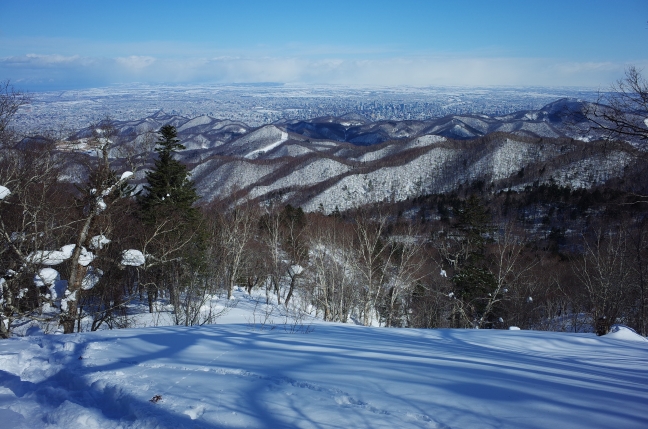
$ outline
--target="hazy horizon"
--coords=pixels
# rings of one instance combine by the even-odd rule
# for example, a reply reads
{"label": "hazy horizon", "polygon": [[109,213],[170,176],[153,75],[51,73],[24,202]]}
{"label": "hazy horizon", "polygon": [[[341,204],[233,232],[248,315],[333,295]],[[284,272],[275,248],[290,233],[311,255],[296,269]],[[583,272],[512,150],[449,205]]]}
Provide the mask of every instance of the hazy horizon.
{"label": "hazy horizon", "polygon": [[324,1],[307,2],[285,1],[269,3],[257,0],[230,2],[194,1],[184,5],[164,0],[154,4],[117,0],[110,2],[24,0],[4,3],[1,10],[6,18],[0,26],[0,80],[10,79],[17,88],[33,91],[94,88],[123,84],[218,84],[272,82],[311,85],[445,87],[518,86],[605,88],[622,77],[627,66],[648,67],[645,47],[648,42],[648,2],[637,0],[614,2],[601,0],[547,1],[541,4],[509,0],[483,1],[468,0],[449,2],[407,0],[399,1]]}

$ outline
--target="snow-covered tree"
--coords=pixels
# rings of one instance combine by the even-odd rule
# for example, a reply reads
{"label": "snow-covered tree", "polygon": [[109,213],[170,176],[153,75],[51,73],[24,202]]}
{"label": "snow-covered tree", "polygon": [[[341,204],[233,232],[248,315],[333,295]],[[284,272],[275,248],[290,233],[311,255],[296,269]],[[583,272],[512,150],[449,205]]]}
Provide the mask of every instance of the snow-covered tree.
{"label": "snow-covered tree", "polygon": [[88,180],[74,191],[70,185],[60,181],[61,159],[53,145],[42,145],[33,149],[13,149],[4,151],[0,160],[0,181],[8,192],[0,201],[0,273],[3,279],[1,311],[3,315],[3,336],[9,336],[13,321],[21,318],[56,321],[62,325],[65,333],[74,332],[82,315],[78,308],[83,294],[94,288],[100,281],[105,271],[97,267],[99,254],[105,253],[109,241],[106,220],[116,203],[131,193],[126,184],[132,172],[116,173],[111,168],[107,153],[111,142],[106,124],[98,128],[91,142],[97,153],[95,157],[84,157]]}

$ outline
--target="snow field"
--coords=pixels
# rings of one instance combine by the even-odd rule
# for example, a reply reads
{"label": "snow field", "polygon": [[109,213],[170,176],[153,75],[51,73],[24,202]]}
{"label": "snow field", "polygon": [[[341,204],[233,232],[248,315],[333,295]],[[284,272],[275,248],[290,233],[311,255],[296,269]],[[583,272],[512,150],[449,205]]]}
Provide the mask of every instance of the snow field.
{"label": "snow field", "polygon": [[0,420],[6,428],[363,428],[643,428],[648,424],[648,341],[627,329],[617,328],[608,336],[527,331],[387,329],[308,321],[310,328],[293,334],[280,313],[265,319],[252,311],[268,311],[238,291],[240,303],[214,325],[198,327],[162,327],[118,330],[70,335],[31,336],[0,341]]}

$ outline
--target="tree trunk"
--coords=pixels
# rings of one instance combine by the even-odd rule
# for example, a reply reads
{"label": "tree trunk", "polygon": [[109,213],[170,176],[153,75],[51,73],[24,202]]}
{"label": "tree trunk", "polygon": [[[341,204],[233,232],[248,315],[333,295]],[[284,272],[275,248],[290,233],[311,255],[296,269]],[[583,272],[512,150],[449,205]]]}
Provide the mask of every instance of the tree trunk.
{"label": "tree trunk", "polygon": [[297,278],[298,277],[294,274],[291,278],[291,280],[288,293],[284,301],[284,303],[287,309],[290,300],[293,294]]}
{"label": "tree trunk", "polygon": [[87,271],[87,267],[80,264],[79,262],[82,250],[82,246],[86,241],[95,216],[95,211],[92,205],[90,211],[82,228],[78,235],[76,245],[73,252],[71,262],[72,267],[69,280],[68,288],[69,294],[75,299],[67,301],[67,310],[62,314],[61,321],[65,334],[73,333],[78,312],[77,303],[78,298],[77,293],[81,288],[82,281]]}

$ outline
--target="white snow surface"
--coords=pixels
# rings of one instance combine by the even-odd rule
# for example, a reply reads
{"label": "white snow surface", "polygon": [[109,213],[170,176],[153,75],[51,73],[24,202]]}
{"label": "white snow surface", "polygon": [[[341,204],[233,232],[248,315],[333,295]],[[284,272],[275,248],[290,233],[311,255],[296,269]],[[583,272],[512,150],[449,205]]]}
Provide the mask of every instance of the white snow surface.
{"label": "white snow surface", "polygon": [[60,250],[55,250],[51,251],[45,250],[46,251],[41,250],[35,251],[29,254],[26,258],[28,262],[36,264],[49,265],[57,265],[63,262],[71,257],[75,247],[77,247],[73,244],[69,244],[60,248]]}
{"label": "white snow surface", "polygon": [[60,276],[58,272],[54,269],[50,268],[43,268],[39,270],[34,279],[35,285],[38,287],[44,286],[48,286],[53,285],[55,281],[60,280]]}
{"label": "white snow surface", "polygon": [[203,125],[206,125],[211,123],[215,120],[206,115],[202,115],[188,121],[178,128],[178,132],[184,131],[184,130]]}
{"label": "white snow surface", "polygon": [[7,187],[3,186],[0,185],[0,200],[2,200],[9,196],[11,192],[10,191]]}
{"label": "white snow surface", "polygon": [[437,330],[391,329],[318,322],[294,334],[291,325],[253,325],[264,317],[252,314],[253,299],[237,290],[239,305],[215,324],[198,327],[157,327],[103,331],[83,334],[18,337],[0,341],[0,420],[3,429],[26,428],[272,428],[518,428],[646,428],[648,424],[648,343],[607,335],[498,330]]}
{"label": "white snow surface", "polygon": [[643,342],[648,342],[648,339],[638,334],[632,329],[628,327],[621,325],[613,325],[606,337],[608,338],[612,338],[621,340]]}
{"label": "white snow surface", "polygon": [[282,131],[278,140],[267,145],[263,147],[252,151],[245,155],[245,158],[251,158],[255,155],[262,152],[268,152],[275,148],[281,144],[287,141],[289,136],[287,132]]}
{"label": "white snow surface", "polygon": [[83,266],[87,266],[93,261],[95,257],[93,253],[88,251],[83,247],[82,246],[81,251],[79,258],[79,264]]}
{"label": "white snow surface", "polygon": [[112,241],[105,236],[106,235],[100,234],[102,235],[97,235],[92,237],[90,240],[90,248],[93,249],[99,249],[99,250],[103,249],[103,247],[111,242]]}
{"label": "white snow surface", "polygon": [[124,171],[121,176],[120,179],[120,181],[123,181],[128,179],[132,177],[135,174],[131,171]]}

